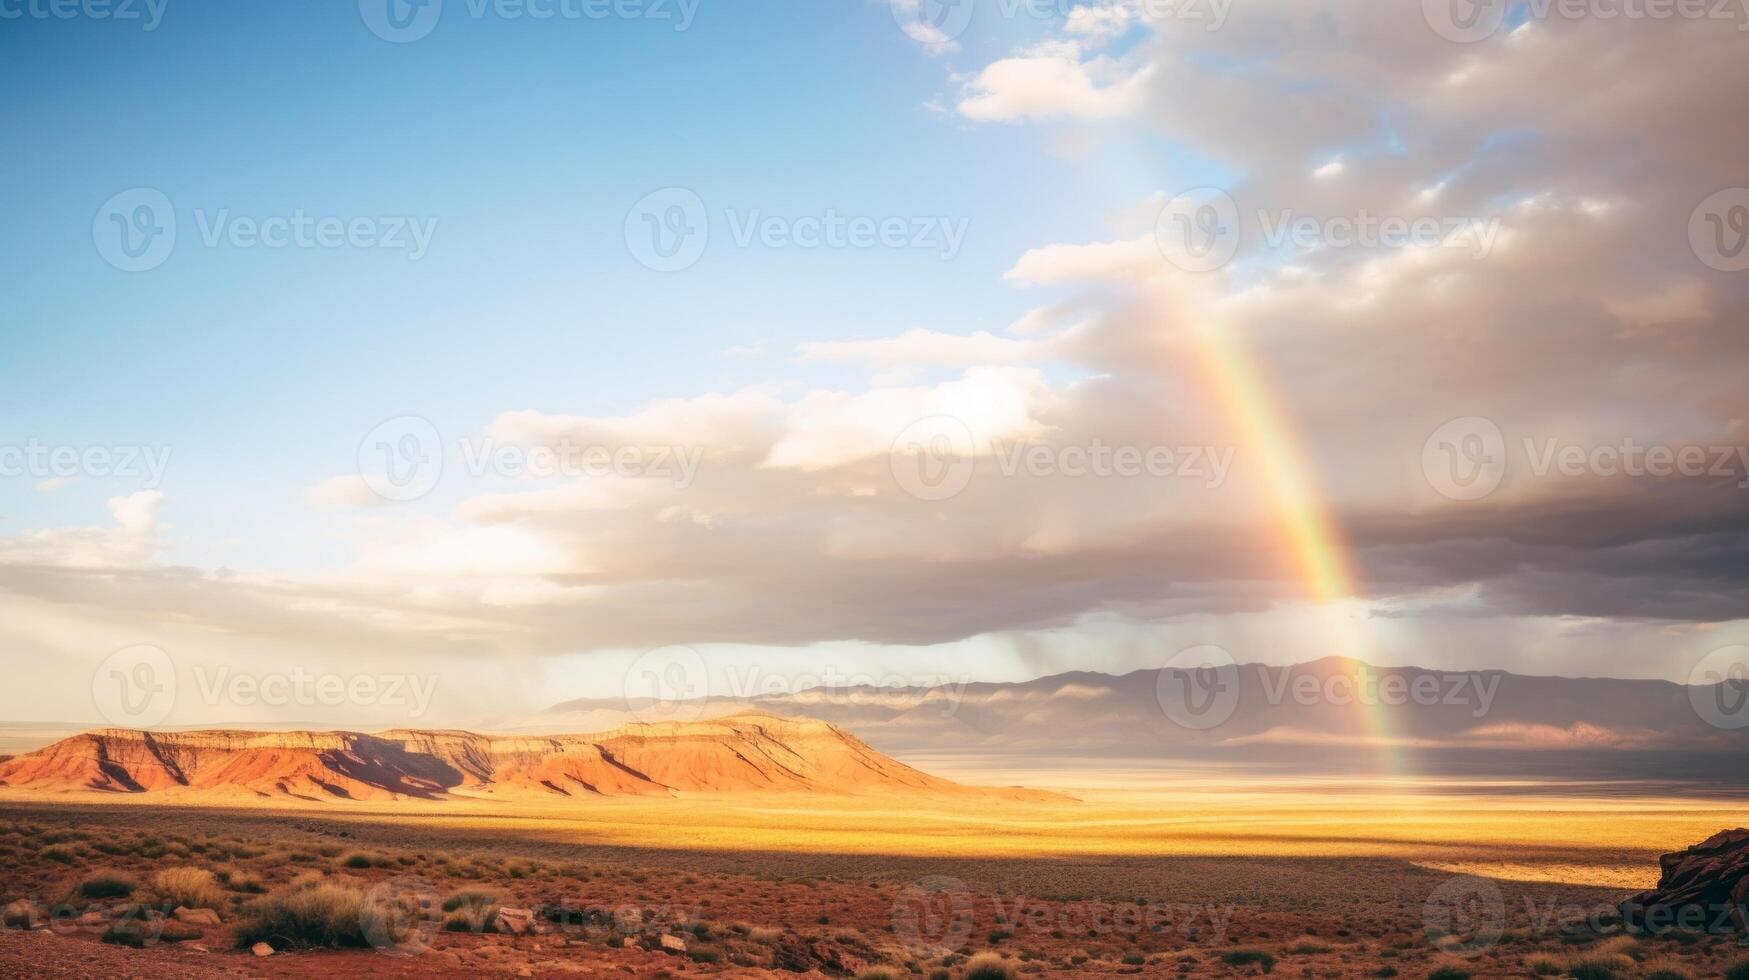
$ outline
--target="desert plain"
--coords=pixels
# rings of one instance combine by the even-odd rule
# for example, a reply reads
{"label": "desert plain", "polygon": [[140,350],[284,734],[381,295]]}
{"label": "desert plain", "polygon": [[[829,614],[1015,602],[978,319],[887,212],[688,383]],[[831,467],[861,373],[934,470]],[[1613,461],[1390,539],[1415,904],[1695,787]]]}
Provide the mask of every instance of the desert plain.
{"label": "desert plain", "polygon": [[[1410,777],[1402,774],[1287,776],[1194,766],[1140,770],[1073,765],[1016,773],[943,758],[921,768],[964,785],[1023,786],[1048,792],[959,798],[781,792],[551,800],[474,798],[176,803],[154,794],[0,791],[0,875],[9,916],[0,938],[0,973],[9,976],[818,976],[967,978],[1092,976],[1414,978],[1574,976],[1599,980],[1723,977],[1747,954],[1729,935],[1624,935],[1612,912],[1624,896],[1657,883],[1658,857],[1749,821],[1741,803],[1712,791],[1624,779]],[[275,940],[260,910],[266,899],[302,892],[343,904],[348,922],[382,909],[380,926],[307,946]],[[204,926],[146,912],[193,904],[216,913]],[[500,926],[499,909],[531,910],[536,921],[524,935]],[[249,948],[262,939],[279,949],[258,957]]]}

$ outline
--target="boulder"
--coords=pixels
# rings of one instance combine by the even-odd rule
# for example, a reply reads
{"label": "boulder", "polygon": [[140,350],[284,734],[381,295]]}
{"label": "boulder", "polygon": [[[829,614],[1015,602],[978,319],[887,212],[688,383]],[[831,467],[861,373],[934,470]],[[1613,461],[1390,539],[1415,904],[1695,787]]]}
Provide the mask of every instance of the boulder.
{"label": "boulder", "polygon": [[9,929],[28,929],[38,925],[40,918],[37,909],[30,901],[20,899],[7,904],[0,913],[0,924]]}
{"label": "boulder", "polygon": [[1630,897],[1621,904],[1623,919],[1631,927],[1656,934],[1674,930],[1689,932],[1749,932],[1744,905],[1749,899],[1749,829],[1725,830],[1683,851],[1666,854],[1660,857],[1661,876],[1656,888]]}
{"label": "boulder", "polygon": [[780,969],[792,972],[807,972],[811,970],[842,974],[855,974],[868,966],[867,961],[842,945],[830,939],[810,939],[787,933],[779,937],[773,948],[775,963]]}
{"label": "boulder", "polygon": [[688,950],[685,941],[678,937],[665,933],[658,936],[658,943],[660,948],[665,951],[677,953],[684,953]]}
{"label": "boulder", "polygon": [[251,948],[251,952],[257,957],[268,957],[275,955],[275,949],[265,942],[257,942]]}
{"label": "boulder", "polygon": [[534,930],[536,919],[533,910],[518,908],[500,908],[494,923],[494,931],[503,934],[517,936],[527,935]]}
{"label": "boulder", "polygon": [[221,922],[219,915],[213,909],[199,908],[177,907],[172,914],[177,921],[194,926],[219,926]]}

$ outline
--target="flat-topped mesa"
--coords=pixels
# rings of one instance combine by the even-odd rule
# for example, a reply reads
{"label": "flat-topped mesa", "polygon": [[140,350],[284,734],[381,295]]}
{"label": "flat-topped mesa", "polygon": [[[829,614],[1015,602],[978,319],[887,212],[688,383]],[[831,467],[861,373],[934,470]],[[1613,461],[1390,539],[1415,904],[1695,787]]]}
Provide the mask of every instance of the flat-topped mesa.
{"label": "flat-topped mesa", "polygon": [[193,796],[364,800],[458,796],[580,797],[752,792],[1033,796],[1024,791],[975,789],[925,774],[879,753],[846,732],[822,721],[750,714],[699,721],[636,723],[592,735],[496,736],[456,730],[396,730],[379,733],[194,731],[161,733],[121,729],[96,729],[0,764],[0,787],[38,791],[167,792]]}

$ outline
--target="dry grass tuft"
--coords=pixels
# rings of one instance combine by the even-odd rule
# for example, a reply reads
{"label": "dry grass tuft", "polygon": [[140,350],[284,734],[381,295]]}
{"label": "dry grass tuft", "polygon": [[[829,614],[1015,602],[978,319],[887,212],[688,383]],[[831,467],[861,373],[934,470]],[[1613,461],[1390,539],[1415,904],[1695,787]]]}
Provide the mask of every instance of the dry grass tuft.
{"label": "dry grass tuft", "polygon": [[225,907],[228,896],[211,871],[196,867],[183,867],[164,870],[154,873],[149,880],[149,890],[155,903],[162,905],[219,910]]}
{"label": "dry grass tuft", "polygon": [[324,883],[291,888],[257,900],[249,906],[237,932],[238,948],[247,948],[264,941],[278,950],[303,947],[368,947],[370,942],[364,931],[366,915],[364,893],[358,889]]}
{"label": "dry grass tuft", "polygon": [[962,980],[1013,980],[1014,974],[1009,965],[1001,958],[993,954],[981,954],[968,961]]}

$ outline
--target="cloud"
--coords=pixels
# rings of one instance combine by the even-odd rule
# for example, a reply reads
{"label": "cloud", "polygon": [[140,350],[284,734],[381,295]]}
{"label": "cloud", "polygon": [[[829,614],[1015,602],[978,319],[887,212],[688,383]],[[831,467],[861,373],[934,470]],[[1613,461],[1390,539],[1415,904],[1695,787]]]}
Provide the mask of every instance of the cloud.
{"label": "cloud", "polygon": [[[157,494],[116,498],[108,525],[31,530],[0,538],[0,623],[43,648],[164,634],[196,647],[369,650],[371,657],[505,660],[676,643],[933,644],[982,635],[1121,628],[1154,638],[1230,633],[1239,647],[1316,652],[1306,586],[1289,556],[1280,507],[1205,341],[1216,336],[1240,351],[1297,452],[1358,578],[1353,614],[1384,651],[1596,672],[1682,674],[1683,658],[1740,631],[1749,599],[1749,492],[1738,448],[1749,442],[1749,279],[1706,268],[1687,241],[1694,206],[1742,177],[1749,127],[1727,125],[1749,72],[1734,24],[1553,19],[1511,38],[1458,46],[1435,36],[1415,4],[1286,2],[1249,8],[1218,31],[1177,29],[1099,8],[1070,16],[1061,38],[1000,56],[965,80],[957,110],[974,120],[1051,123],[1039,142],[1121,124],[1220,164],[1239,217],[1235,260],[1206,274],[1177,269],[1159,250],[1151,220],[1181,186],[1156,187],[1106,233],[1020,246],[1005,279],[1036,304],[1003,333],[918,329],[799,345],[800,361],[869,366],[872,381],[803,390],[780,383],[661,399],[612,417],[506,410],[478,435],[520,449],[584,446],[652,464],[636,471],[463,487],[447,514],[384,508],[330,516],[352,555],[342,567],[297,576],[170,565]],[[1458,236],[1407,246],[1270,243],[1267,229],[1291,216],[1314,222],[1371,217],[1474,221],[1499,232],[1485,251]],[[1480,417],[1500,429],[1506,458],[1498,489],[1479,501],[1445,497],[1428,477],[1427,442],[1441,425]],[[1538,469],[1546,447],[1594,455],[1628,445],[1722,449],[1723,471],[1680,476]],[[933,500],[902,485],[893,447],[939,441],[910,427],[945,416],[968,434],[939,459],[967,480],[960,492]],[[1063,471],[1097,449],[1170,450],[1174,473],[1130,478]],[[304,491],[314,505],[355,507],[371,500],[361,479],[335,476]],[[652,465],[679,452],[698,463],[683,481]],[[1207,454],[1231,451],[1231,472],[1211,485]],[[1126,48],[1116,57],[1096,48],[1126,24]],[[1339,179],[1316,176],[1339,158]]]}
{"label": "cloud", "polygon": [[979,121],[1037,120],[1064,117],[1087,120],[1111,118],[1128,114],[1140,107],[1151,73],[1147,68],[1127,73],[1120,65],[1103,58],[1081,61],[1074,45],[1049,48],[1027,56],[1008,58],[992,63],[967,83],[956,109],[964,116]]}
{"label": "cloud", "polygon": [[303,494],[306,501],[312,505],[321,508],[358,508],[382,505],[390,499],[375,491],[364,477],[357,475],[342,475],[325,479],[314,485],[305,489]]}

